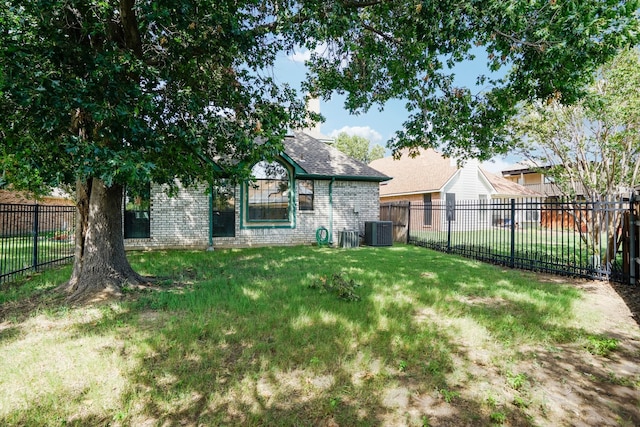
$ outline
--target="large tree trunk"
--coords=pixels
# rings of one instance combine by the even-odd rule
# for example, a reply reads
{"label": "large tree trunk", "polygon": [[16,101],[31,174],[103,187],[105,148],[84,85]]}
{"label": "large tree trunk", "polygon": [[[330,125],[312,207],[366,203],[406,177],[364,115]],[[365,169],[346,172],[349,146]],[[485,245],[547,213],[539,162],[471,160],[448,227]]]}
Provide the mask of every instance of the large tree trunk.
{"label": "large tree trunk", "polygon": [[132,269],[126,257],[122,229],[122,211],[123,187],[119,185],[108,187],[99,179],[94,178],[77,184],[77,198],[78,218],[74,264],[71,279],[60,288],[69,294],[68,299],[75,302],[105,299],[120,296],[124,285],[136,285],[146,281]]}

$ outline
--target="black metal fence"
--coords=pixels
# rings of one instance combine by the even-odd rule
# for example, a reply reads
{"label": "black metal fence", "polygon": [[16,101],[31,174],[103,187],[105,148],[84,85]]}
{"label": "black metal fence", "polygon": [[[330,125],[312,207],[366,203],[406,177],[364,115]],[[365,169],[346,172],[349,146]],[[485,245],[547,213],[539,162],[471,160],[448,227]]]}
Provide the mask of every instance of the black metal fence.
{"label": "black metal fence", "polygon": [[76,210],[74,206],[52,206],[33,204],[0,204],[0,284],[12,279],[17,275],[32,271],[37,271],[46,266],[67,262],[74,257],[74,243]]}
{"label": "black metal fence", "polygon": [[381,205],[381,220],[393,220],[395,240],[511,267],[557,274],[637,284],[637,228],[633,226],[637,221],[637,204],[633,199],[611,200],[595,202],[579,201],[544,202],[539,200],[511,200],[486,200],[460,201],[449,205],[443,201],[434,201],[430,203],[394,203]]}

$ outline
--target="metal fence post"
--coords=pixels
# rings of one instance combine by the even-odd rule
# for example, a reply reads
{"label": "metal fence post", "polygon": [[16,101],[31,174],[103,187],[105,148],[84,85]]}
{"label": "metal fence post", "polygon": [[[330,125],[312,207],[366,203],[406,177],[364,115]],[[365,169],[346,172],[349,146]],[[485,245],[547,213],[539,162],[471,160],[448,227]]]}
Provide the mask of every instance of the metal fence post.
{"label": "metal fence post", "polygon": [[511,199],[511,224],[510,255],[510,266],[512,269],[515,265],[515,232],[516,228],[515,223],[516,225],[515,216],[515,199]]}
{"label": "metal fence post", "polygon": [[33,234],[33,253],[32,260],[33,266],[34,271],[37,271],[38,261],[38,244],[39,222],[39,206],[37,203],[34,205],[33,226],[32,230]]}
{"label": "metal fence post", "polygon": [[406,234],[406,243],[409,244],[410,240],[410,235],[411,215],[411,202],[408,202],[407,207],[407,215]]}
{"label": "metal fence post", "polygon": [[630,198],[629,207],[629,253],[629,265],[630,285],[636,285],[636,258],[639,254],[636,254],[636,230],[639,224],[636,224],[635,211],[635,206],[636,202],[640,202],[640,200],[636,200],[634,191],[632,193]]}

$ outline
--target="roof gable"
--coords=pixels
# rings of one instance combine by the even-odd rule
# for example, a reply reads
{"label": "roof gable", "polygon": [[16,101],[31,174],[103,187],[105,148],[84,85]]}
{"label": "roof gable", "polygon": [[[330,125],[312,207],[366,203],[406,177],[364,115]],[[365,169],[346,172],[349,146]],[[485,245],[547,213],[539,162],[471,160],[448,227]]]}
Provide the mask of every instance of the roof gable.
{"label": "roof gable", "polygon": [[286,137],[283,142],[284,148],[283,158],[291,163],[299,177],[351,180],[384,181],[390,179],[387,175],[359,161],[348,156],[337,149],[302,132],[294,132],[292,137]]}
{"label": "roof gable", "polygon": [[401,157],[397,160],[392,157],[387,157],[370,162],[371,167],[393,178],[379,190],[382,197],[397,194],[435,192],[440,191],[445,184],[458,172],[458,167],[431,148],[419,152],[418,156],[410,157],[407,152],[403,152]]}
{"label": "roof gable", "polygon": [[[371,167],[393,178],[380,189],[380,197],[409,194],[415,194],[444,191],[445,186],[449,183],[460,173],[461,169],[450,159],[444,157],[433,149],[421,149],[416,157],[409,156],[407,152],[403,152],[401,157],[397,160],[392,157],[387,157],[370,162]],[[512,197],[540,197],[541,194],[503,178],[490,173],[477,166],[467,166],[477,171],[476,179],[481,179],[491,187],[496,195]]]}

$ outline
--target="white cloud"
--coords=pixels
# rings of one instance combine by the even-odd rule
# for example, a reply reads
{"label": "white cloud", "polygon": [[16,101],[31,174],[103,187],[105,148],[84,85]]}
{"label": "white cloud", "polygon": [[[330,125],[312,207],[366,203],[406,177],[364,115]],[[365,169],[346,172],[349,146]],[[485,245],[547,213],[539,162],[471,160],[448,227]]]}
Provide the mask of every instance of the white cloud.
{"label": "white cloud", "polygon": [[293,54],[288,55],[289,60],[293,61],[294,62],[304,63],[310,59],[311,57],[311,51],[305,49],[302,51],[294,50]]}
{"label": "white cloud", "polygon": [[[335,53],[330,47],[327,43],[320,43],[312,51],[306,48],[302,47],[295,48],[292,54],[287,55],[288,59],[293,62],[305,63],[305,62],[310,60],[313,53],[321,57],[328,58],[335,54]],[[347,64],[343,62],[343,64]]]}
{"label": "white cloud", "polygon": [[365,138],[374,144],[380,144],[383,142],[383,138],[381,134],[374,129],[368,126],[344,126],[338,130],[334,130],[328,135],[334,139],[339,134],[343,132],[349,135],[356,136],[360,136]]}

